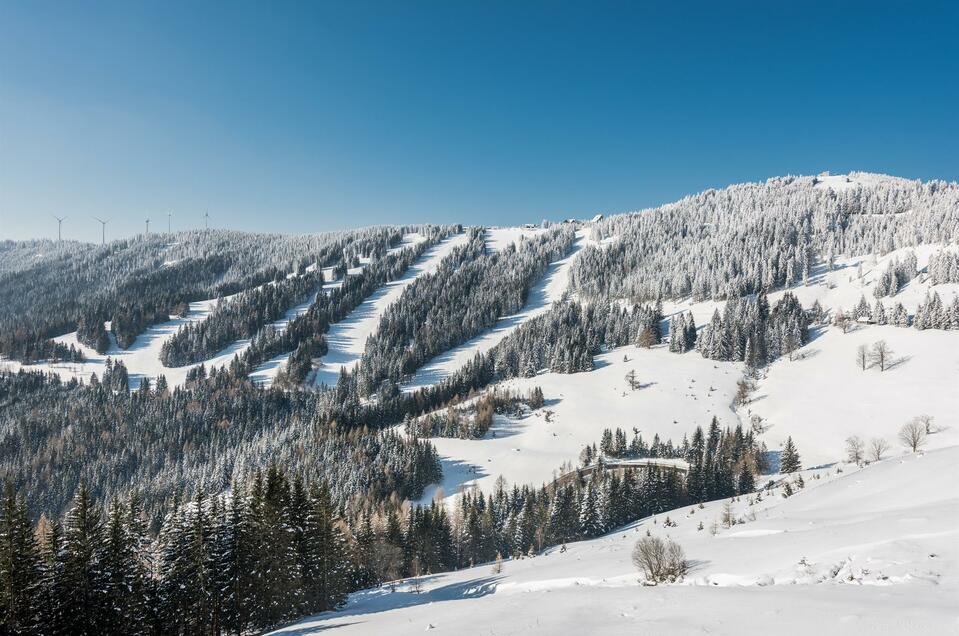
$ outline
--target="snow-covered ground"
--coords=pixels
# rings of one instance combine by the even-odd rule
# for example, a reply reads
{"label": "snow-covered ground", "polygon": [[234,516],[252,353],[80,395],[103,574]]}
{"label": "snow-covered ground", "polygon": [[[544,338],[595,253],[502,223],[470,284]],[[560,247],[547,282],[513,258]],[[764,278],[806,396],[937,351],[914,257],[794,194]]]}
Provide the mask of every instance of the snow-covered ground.
{"label": "snow-covered ground", "polygon": [[[871,308],[877,302],[873,294],[878,279],[886,272],[889,265],[897,260],[902,261],[908,252],[915,253],[920,272],[928,266],[929,258],[941,250],[943,246],[926,244],[893,251],[883,256],[871,255],[837,258],[832,271],[823,262],[813,267],[808,285],[797,285],[787,290],[780,289],[768,294],[771,305],[779,300],[787,291],[795,295],[804,307],[810,307],[818,300],[824,309],[834,312],[839,309],[849,312],[857,305],[864,295]],[[935,285],[930,284],[927,274],[922,273],[893,295],[881,299],[888,313],[898,303],[902,303],[911,315],[929,292],[938,293],[945,305],[951,304],[953,298],[959,294],[959,284],[954,283]],[[664,302],[664,313],[668,316],[673,313],[691,311],[699,328],[707,323],[717,307],[721,313],[725,301],[693,302],[686,300],[678,302]]]}
{"label": "snow-covered ground", "polygon": [[502,317],[492,329],[436,357],[418,370],[412,379],[403,385],[403,390],[410,392],[424,386],[435,384],[460,368],[473,358],[477,353],[484,353],[492,348],[524,322],[549,310],[553,303],[562,299],[568,288],[570,267],[577,254],[587,241],[588,230],[578,230],[572,249],[565,257],[552,263],[544,276],[531,289],[525,306],[517,314]]}
{"label": "snow-covered ground", "polygon": [[[387,586],[354,593],[343,610],[314,616],[280,630],[277,634],[410,634],[428,631],[439,634],[743,634],[747,635],[956,634],[959,591],[959,475],[959,446],[916,455],[899,455],[861,469],[845,466],[803,472],[806,487],[785,500],[780,486],[759,502],[743,496],[731,506],[740,523],[728,528],[720,525],[725,501],[710,502],[702,508],[685,508],[636,522],[598,539],[570,544],[565,552],[555,548],[533,558],[505,561],[499,574],[488,564],[456,572],[420,577],[421,593],[415,593],[410,581],[401,582],[393,593]],[[683,547],[691,569],[682,583],[645,587],[630,558],[633,545],[648,532],[654,536],[668,536]],[[678,525],[664,528],[666,515]]]}
{"label": "snow-covered ground", "polygon": [[836,175],[824,174],[815,177],[818,181],[814,187],[822,189],[831,189],[836,192],[842,192],[848,190],[853,190],[862,187],[874,186],[883,182],[896,181],[908,183],[908,180],[898,177],[876,173],[852,172],[847,175],[843,174]]}
{"label": "snow-covered ground", "polygon": [[[663,440],[671,439],[677,444],[698,425],[707,427],[715,414],[724,425],[735,426],[738,422],[733,403],[737,382],[742,376],[742,364],[707,361],[697,354],[676,355],[662,347],[647,349],[628,346],[597,356],[595,360],[596,370],[574,374],[544,373],[532,378],[517,378],[496,386],[524,394],[537,385],[543,390],[546,406],[521,419],[497,415],[491,428],[482,439],[431,438],[443,461],[444,483],[428,487],[422,501],[430,501],[441,487],[443,496],[453,497],[461,487],[477,486],[488,493],[500,474],[510,483],[539,485],[554,478],[564,461],[576,463],[584,444],[598,442],[605,428],[622,428],[631,438],[636,428],[648,443],[657,432]],[[635,391],[629,390],[625,377],[632,370],[643,387]]]}
{"label": "snow-covered ground", "polygon": [[[896,450],[901,446],[895,437],[904,423],[921,414],[932,415],[942,431],[928,437],[929,448],[959,444],[959,333],[954,331],[926,330],[888,326],[864,326],[846,334],[832,326],[800,350],[796,360],[779,359],[770,366],[765,379],[759,381],[754,402],[743,410],[744,420],[749,411],[762,415],[770,427],[763,437],[771,449],[778,449],[787,436],[792,436],[808,466],[834,461],[841,455],[844,439],[856,434],[864,439],[883,438]],[[856,362],[856,349],[863,344],[869,346],[882,339],[893,349],[893,367],[882,372],[876,367],[863,371]]]}
{"label": "snow-covered ground", "polygon": [[401,296],[404,290],[419,277],[436,271],[442,261],[451,253],[453,249],[466,243],[467,235],[462,233],[442,241],[427,251],[401,278],[386,284],[369,297],[343,320],[331,326],[327,336],[329,350],[326,356],[316,362],[316,366],[312,380],[317,385],[335,386],[342,368],[350,369],[358,363],[365,349],[367,339],[374,333],[386,309]]}
{"label": "snow-covered ground", "polygon": [[539,228],[507,227],[494,227],[486,229],[486,245],[488,250],[499,251],[503,249],[512,243],[518,244],[522,238],[536,236],[546,230]]}

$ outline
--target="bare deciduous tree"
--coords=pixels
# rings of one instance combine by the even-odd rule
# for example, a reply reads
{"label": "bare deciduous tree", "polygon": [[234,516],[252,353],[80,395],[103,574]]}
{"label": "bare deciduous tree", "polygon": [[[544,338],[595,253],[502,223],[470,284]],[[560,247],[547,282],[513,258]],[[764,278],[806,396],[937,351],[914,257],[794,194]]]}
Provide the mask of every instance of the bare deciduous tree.
{"label": "bare deciduous tree", "polygon": [[852,436],[846,439],[846,450],[847,458],[850,463],[854,463],[858,465],[862,463],[864,459],[865,446],[863,440],[857,436]]}
{"label": "bare deciduous tree", "polygon": [[871,359],[873,363],[879,366],[880,371],[884,371],[889,365],[893,352],[886,342],[884,340],[880,340],[873,344],[871,351]]}
{"label": "bare deciduous tree", "polygon": [[687,572],[688,566],[684,552],[680,546],[670,539],[664,539],[657,537],[647,536],[638,540],[634,547],[632,555],[633,564],[643,571],[648,581],[655,583],[676,581]]}
{"label": "bare deciduous tree", "polygon": [[845,314],[841,308],[839,308],[834,316],[833,324],[841,329],[844,334],[848,333],[853,324],[849,317]]}
{"label": "bare deciduous tree", "polygon": [[724,505],[722,514],[721,519],[722,525],[727,528],[732,527],[736,522],[736,518],[732,507],[731,502],[727,501]]}
{"label": "bare deciduous tree", "polygon": [[872,461],[880,461],[885,453],[889,450],[889,444],[884,438],[874,438],[870,441],[869,450],[869,454]]}
{"label": "bare deciduous tree", "polygon": [[922,424],[927,435],[937,432],[933,424],[934,418],[927,414],[920,415],[914,419]]}
{"label": "bare deciduous tree", "polygon": [[917,452],[924,444],[926,439],[926,431],[924,422],[920,421],[919,418],[914,418],[907,423],[901,428],[898,436],[901,443],[913,452]]}
{"label": "bare deciduous tree", "polygon": [[857,363],[861,368],[863,370],[867,370],[869,363],[869,357],[870,359],[868,348],[865,344],[861,344],[857,349],[856,353],[856,357]]}

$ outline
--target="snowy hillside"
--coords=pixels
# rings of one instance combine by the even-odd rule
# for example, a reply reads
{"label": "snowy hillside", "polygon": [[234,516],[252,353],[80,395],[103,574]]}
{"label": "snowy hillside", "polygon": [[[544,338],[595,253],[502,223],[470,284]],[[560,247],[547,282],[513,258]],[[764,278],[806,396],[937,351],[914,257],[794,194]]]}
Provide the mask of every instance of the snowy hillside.
{"label": "snowy hillside", "polygon": [[358,363],[364,351],[367,338],[374,332],[387,307],[397,299],[409,285],[419,277],[434,272],[442,261],[450,254],[455,247],[466,243],[466,234],[459,234],[446,240],[430,250],[401,278],[392,282],[381,288],[357,308],[345,319],[333,325],[328,335],[329,351],[322,359],[317,361],[312,381],[316,385],[335,386],[342,368],[350,369]]}
{"label": "snowy hillside", "polygon": [[[767,430],[763,438],[771,450],[778,450],[789,435],[800,447],[807,467],[839,459],[846,437],[881,438],[894,448],[899,427],[919,414],[931,415],[944,431],[928,440],[937,447],[959,443],[959,340],[956,332],[860,324],[844,335],[836,326],[815,327],[812,340],[795,354],[794,359],[781,358],[764,370],[751,403],[737,409],[734,403],[737,382],[744,377],[744,364],[706,359],[694,350],[683,354],[670,353],[663,344],[648,350],[631,345],[596,356],[594,371],[572,375],[548,372],[498,383],[497,388],[525,392],[536,386],[542,389],[548,405],[523,419],[497,415],[493,428],[480,440],[431,438],[444,460],[444,482],[427,490],[423,501],[429,501],[440,487],[447,498],[463,486],[476,486],[488,492],[499,475],[511,483],[540,484],[551,479],[564,461],[575,464],[582,446],[597,442],[604,428],[636,429],[649,441],[655,434],[678,443],[697,426],[706,426],[714,414],[726,426],[749,425],[751,415],[760,415]],[[837,261],[836,269],[826,272],[824,266],[808,283],[788,289],[808,307],[818,300],[826,311],[851,310],[863,295],[872,304],[875,278],[908,249],[880,257],[868,256]],[[938,293],[948,306],[959,289],[959,283],[931,285],[923,273],[893,296],[881,299],[887,307],[902,302],[912,314],[928,293]],[[870,346],[883,339],[893,351],[894,366],[882,372],[875,368],[863,371],[855,363],[858,346]],[[665,316],[689,312],[701,327],[724,302],[664,303]],[[937,247],[925,246],[916,250],[922,270]],[[629,390],[624,376],[632,370],[643,386],[637,391]],[[786,289],[769,294],[771,303],[782,297]],[[457,361],[463,365],[471,356],[461,355]],[[862,263],[862,279],[856,275]]]}
{"label": "snowy hillside", "polygon": [[[952,487],[959,479],[959,447],[915,455],[897,456],[859,470],[846,464],[801,473],[806,486],[784,500],[781,485],[763,493],[761,501],[744,495],[730,506],[734,525],[724,525],[724,500],[643,519],[598,539],[571,544],[565,552],[556,547],[537,557],[505,561],[499,573],[490,563],[457,572],[402,581],[393,592],[386,586],[354,593],[343,610],[310,618],[274,633],[303,636],[332,632],[340,634],[410,634],[428,631],[439,634],[639,634],[852,634],[956,633],[955,599],[959,593],[959,493]],[[641,585],[642,576],[630,561],[633,545],[647,533],[677,541],[684,550],[691,569],[682,582],[651,587]],[[677,525],[664,527],[667,516]]]}
{"label": "snowy hillside", "polygon": [[[570,268],[577,255],[587,241],[589,230],[578,230],[572,251],[563,258],[550,264],[548,271],[531,291],[523,309],[516,314],[502,317],[494,328],[479,336],[438,356],[422,367],[402,386],[406,392],[437,383],[466,364],[476,355],[490,350],[519,326],[530,319],[547,311],[553,303],[561,300],[567,292]],[[523,236],[537,233],[532,231],[493,229],[491,242],[497,250]]]}

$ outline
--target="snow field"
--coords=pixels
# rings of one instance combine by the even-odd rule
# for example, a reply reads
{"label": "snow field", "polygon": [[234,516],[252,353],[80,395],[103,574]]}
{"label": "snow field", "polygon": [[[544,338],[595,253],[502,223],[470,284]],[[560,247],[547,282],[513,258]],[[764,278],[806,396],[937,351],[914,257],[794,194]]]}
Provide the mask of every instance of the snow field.
{"label": "snow field", "polygon": [[[574,374],[543,373],[532,378],[517,378],[498,384],[497,388],[525,394],[536,385],[542,389],[547,402],[544,407],[519,420],[499,415],[483,439],[430,438],[443,460],[444,483],[427,488],[422,501],[429,502],[440,488],[446,497],[453,497],[460,488],[475,486],[489,493],[500,474],[510,483],[539,485],[554,478],[564,462],[577,463],[579,454],[585,444],[599,441],[604,428],[622,428],[630,439],[637,428],[648,444],[658,432],[663,441],[670,439],[677,445],[698,425],[707,428],[714,414],[725,425],[734,427],[739,421],[732,407],[738,381],[742,372],[742,364],[706,360],[695,354],[678,355],[659,347],[650,349],[628,346],[595,357],[596,370]],[[629,389],[624,376],[633,370],[643,387],[635,391]]]}
{"label": "snow field", "polygon": [[[426,631],[455,634],[568,634],[572,626],[581,634],[810,634],[953,634],[956,629],[956,603],[959,587],[959,492],[946,486],[959,480],[959,446],[922,454],[893,457],[861,469],[847,465],[802,472],[806,486],[785,500],[781,485],[761,498],[745,496],[730,504],[737,523],[727,528],[721,522],[728,499],[676,510],[639,521],[597,539],[569,544],[565,553],[554,547],[533,558],[505,561],[502,572],[494,575],[490,564],[456,572],[420,577],[421,593],[415,593],[410,581],[400,582],[393,593],[386,586],[354,593],[342,611],[317,615],[275,633],[305,636],[336,628],[338,634],[405,634]],[[681,583],[646,587],[631,560],[633,545],[646,534],[669,537],[683,547],[691,570]],[[667,515],[677,525],[664,527]]]}

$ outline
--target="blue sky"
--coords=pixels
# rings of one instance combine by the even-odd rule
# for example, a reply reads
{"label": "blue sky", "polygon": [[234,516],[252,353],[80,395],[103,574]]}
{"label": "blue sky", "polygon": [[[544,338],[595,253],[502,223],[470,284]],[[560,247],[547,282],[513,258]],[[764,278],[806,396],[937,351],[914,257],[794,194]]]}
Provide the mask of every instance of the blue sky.
{"label": "blue sky", "polygon": [[643,208],[707,188],[783,174],[869,170],[913,178],[959,180],[959,3],[804,2],[594,3],[464,1],[349,3],[51,3],[0,1],[0,239],[55,235],[53,214],[66,215],[65,236],[87,240],[100,238],[94,215],[112,218],[108,236],[132,235],[149,215],[158,229],[173,210],[175,228],[197,227],[208,210],[214,225],[247,230],[302,232],[393,222],[515,223]]}

